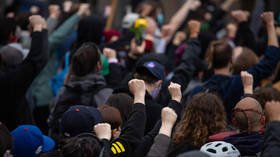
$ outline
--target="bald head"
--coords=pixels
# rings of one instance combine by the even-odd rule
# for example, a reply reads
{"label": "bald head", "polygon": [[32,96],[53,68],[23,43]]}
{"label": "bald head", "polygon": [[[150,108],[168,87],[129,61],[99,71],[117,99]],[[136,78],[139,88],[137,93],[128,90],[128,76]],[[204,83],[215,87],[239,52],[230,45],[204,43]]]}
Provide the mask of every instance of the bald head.
{"label": "bald head", "polygon": [[259,123],[261,118],[262,118],[262,114],[259,113],[263,113],[262,108],[259,102],[255,99],[250,97],[246,97],[238,102],[235,107],[234,111],[234,115],[236,122],[237,127],[241,130],[239,131],[258,131],[261,126],[260,125],[262,124]]}

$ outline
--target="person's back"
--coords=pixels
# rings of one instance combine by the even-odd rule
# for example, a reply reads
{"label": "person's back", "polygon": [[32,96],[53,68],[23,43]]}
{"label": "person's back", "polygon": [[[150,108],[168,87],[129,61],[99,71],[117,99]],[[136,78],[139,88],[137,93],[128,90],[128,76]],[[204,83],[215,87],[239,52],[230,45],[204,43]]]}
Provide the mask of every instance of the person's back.
{"label": "person's back", "polygon": [[[189,92],[189,96],[192,96],[200,92],[213,93],[214,93],[220,97],[223,101],[225,105],[226,112],[229,113],[231,112],[232,108],[234,102],[238,101],[241,95],[239,94],[242,89],[242,83],[240,77],[236,76],[231,76],[230,74],[230,70],[232,54],[232,49],[228,43],[224,41],[214,41],[216,42],[212,42],[207,53],[207,60],[210,67],[214,69],[214,75],[207,80],[202,86],[195,87],[194,89]],[[229,114],[227,118],[230,118]]]}
{"label": "person's back", "polygon": [[39,16],[31,16],[29,19],[30,23],[33,28],[32,37],[32,41],[30,51],[27,57],[24,61],[17,65],[9,66],[3,65],[3,61],[1,58],[0,75],[0,85],[1,89],[0,92],[1,98],[1,102],[3,106],[0,113],[0,120],[6,124],[9,129],[13,129],[21,123],[32,123],[32,118],[31,113],[28,106],[26,102],[25,95],[27,90],[34,79],[42,69],[45,65],[47,61],[47,51],[48,47],[47,38],[47,33],[44,19]]}
{"label": "person's back", "polygon": [[52,133],[58,133],[59,120],[64,112],[70,107],[77,104],[81,105],[97,107],[102,104],[105,104],[106,101],[111,94],[112,93],[112,89],[106,87],[106,83],[104,77],[97,72],[101,69],[100,55],[100,51],[96,45],[92,43],[85,43],[79,48],[72,58],[70,70],[66,79],[65,84],[62,88],[56,100],[55,105],[51,114],[49,118],[49,122]]}
{"label": "person's back", "polygon": [[224,131],[226,126],[225,114],[223,105],[220,99],[216,95],[208,93],[199,93],[190,100],[186,105],[187,106],[180,121],[179,121],[177,125],[174,133],[172,139],[174,143],[170,145],[170,149],[168,155],[171,157],[176,156],[181,153],[192,150],[199,149],[202,145],[206,143],[210,135]]}
{"label": "person's back", "polygon": [[233,124],[238,128],[240,133],[227,137],[223,140],[230,143],[237,147],[237,148],[240,152],[242,156],[256,156],[260,155],[260,153],[263,147],[264,137],[263,132],[264,128],[265,120],[262,108],[260,104],[255,99],[248,97],[246,97],[237,103],[235,108],[233,112]]}
{"label": "person's back", "polygon": [[[224,102],[227,115],[229,121],[231,118],[231,112],[235,105],[240,99],[243,94],[243,87],[240,75],[231,75],[231,69],[232,49],[228,43],[224,41],[217,41],[219,42],[214,42],[210,45],[207,57],[208,62],[210,67],[214,69],[214,74],[211,78],[206,81],[206,83],[201,86],[197,87],[190,92],[190,96],[194,95],[199,92],[204,92],[217,93],[221,97]],[[251,74],[253,75],[254,81],[254,88],[260,84],[261,80],[271,75],[274,69],[275,69],[280,58],[280,53],[279,46],[275,33],[275,29],[271,29],[268,23],[272,23],[270,22],[268,17],[263,17],[263,19],[267,24],[268,38],[268,45],[264,56],[257,65],[247,70]]]}

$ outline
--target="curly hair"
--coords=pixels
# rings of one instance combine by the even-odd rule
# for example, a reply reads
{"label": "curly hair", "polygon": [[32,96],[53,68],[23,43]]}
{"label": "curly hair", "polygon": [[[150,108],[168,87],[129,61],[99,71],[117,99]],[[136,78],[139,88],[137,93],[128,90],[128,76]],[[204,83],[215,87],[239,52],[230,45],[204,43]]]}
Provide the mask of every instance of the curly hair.
{"label": "curly hair", "polygon": [[192,98],[188,103],[181,120],[176,127],[175,131],[172,138],[175,144],[180,144],[185,140],[189,140],[190,144],[195,147],[199,147],[206,143],[209,135],[214,134],[220,132],[224,130],[226,126],[226,116],[223,104],[221,100],[216,95],[209,93],[199,93]]}

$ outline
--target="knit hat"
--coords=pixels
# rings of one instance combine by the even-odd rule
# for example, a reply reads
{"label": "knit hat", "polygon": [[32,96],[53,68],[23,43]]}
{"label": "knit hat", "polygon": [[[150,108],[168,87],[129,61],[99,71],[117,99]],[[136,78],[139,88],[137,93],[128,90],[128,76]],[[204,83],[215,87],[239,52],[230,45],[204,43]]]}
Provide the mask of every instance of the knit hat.
{"label": "knit hat", "polygon": [[1,64],[9,66],[11,66],[19,64],[23,61],[23,55],[20,50],[17,49],[11,46],[7,45],[8,46],[5,46],[0,49],[1,63]]}

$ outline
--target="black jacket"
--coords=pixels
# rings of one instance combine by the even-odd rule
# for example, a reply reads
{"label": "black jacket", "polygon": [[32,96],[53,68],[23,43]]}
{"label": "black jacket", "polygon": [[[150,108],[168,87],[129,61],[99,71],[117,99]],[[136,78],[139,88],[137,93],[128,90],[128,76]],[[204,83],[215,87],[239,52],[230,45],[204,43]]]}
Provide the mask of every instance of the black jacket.
{"label": "black jacket", "polygon": [[6,125],[10,130],[15,128],[18,125],[24,123],[32,123],[32,118],[25,96],[27,90],[34,79],[46,64],[48,58],[47,56],[48,48],[47,31],[43,30],[42,32],[33,32],[31,36],[32,36],[32,41],[30,51],[28,57],[20,64],[13,67],[1,67],[0,72],[0,96],[2,107],[0,111],[0,121],[6,124]]}
{"label": "black jacket", "polygon": [[[151,131],[146,134],[145,135],[142,139],[140,144],[138,146],[134,151],[134,157],[142,157],[146,156],[154,142],[155,137],[158,135],[161,125],[161,120],[159,120],[155,125]],[[176,113],[178,115],[177,118],[177,123],[181,118],[181,112],[183,108],[182,104],[176,101],[172,100],[171,100],[168,105],[168,107],[172,108]]]}
{"label": "black jacket", "polygon": [[142,138],[144,134],[146,119],[145,105],[143,104],[137,103],[133,105],[133,109],[129,118],[126,124],[125,125],[122,129],[120,137],[113,141],[111,143],[102,141],[104,150],[102,152],[101,157],[119,157],[117,156],[124,157],[132,157],[133,152],[140,143]]}
{"label": "black jacket", "polygon": [[[160,118],[161,114],[162,105],[158,104],[150,95],[147,91],[145,97],[145,108],[147,119],[147,121],[145,127],[145,134],[152,130],[157,122]],[[131,95],[130,91],[129,91],[128,87],[123,87],[125,88],[120,88],[114,91],[114,93],[126,93],[130,95]]]}
{"label": "black jacket", "polygon": [[273,121],[275,122],[271,122],[267,125],[264,139],[264,143],[263,150],[261,156],[264,157],[278,157],[280,153],[280,131],[279,133],[280,127],[280,122],[278,121]]}
{"label": "black jacket", "polygon": [[167,156],[170,157],[178,157],[176,156],[185,152],[187,152],[193,150],[197,150],[201,149],[199,147],[195,147],[191,145],[189,140],[184,140],[182,143],[178,144],[176,144],[172,142],[169,147],[169,151]]}
{"label": "black jacket", "polygon": [[250,132],[244,132],[237,134],[226,137],[223,141],[227,142],[232,144],[238,149],[242,156],[257,156],[261,151],[263,147],[264,138],[263,134],[261,134],[257,132],[253,132],[249,133]]}

